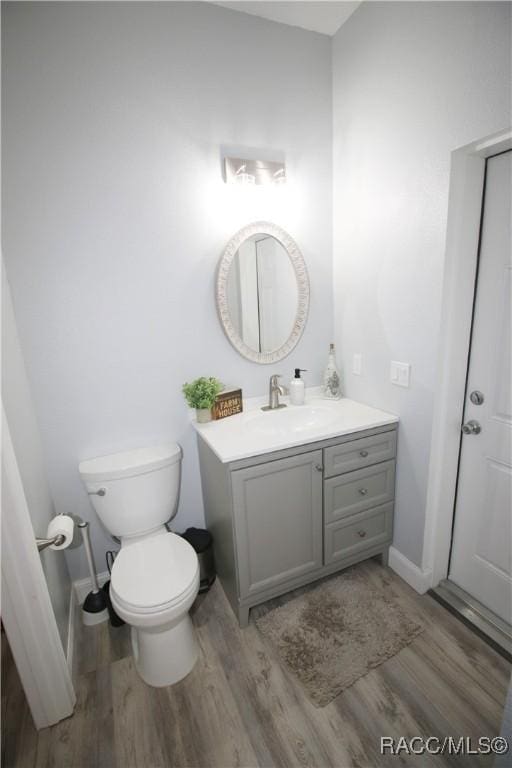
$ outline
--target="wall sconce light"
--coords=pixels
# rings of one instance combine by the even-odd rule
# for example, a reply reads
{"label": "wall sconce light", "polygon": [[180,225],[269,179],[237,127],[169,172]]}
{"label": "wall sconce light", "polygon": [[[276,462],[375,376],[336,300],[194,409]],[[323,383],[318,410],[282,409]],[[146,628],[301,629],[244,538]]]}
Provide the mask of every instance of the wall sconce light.
{"label": "wall sconce light", "polygon": [[281,184],[286,183],[286,172],[284,162],[278,162],[225,157],[224,159],[225,181],[228,183],[236,183],[246,185]]}

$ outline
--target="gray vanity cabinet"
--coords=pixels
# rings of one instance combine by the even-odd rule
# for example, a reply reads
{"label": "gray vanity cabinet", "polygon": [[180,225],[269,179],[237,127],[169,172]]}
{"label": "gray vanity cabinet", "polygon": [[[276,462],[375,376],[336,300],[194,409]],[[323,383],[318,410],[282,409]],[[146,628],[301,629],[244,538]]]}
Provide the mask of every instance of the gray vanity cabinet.
{"label": "gray vanity cabinet", "polygon": [[396,423],[249,458],[223,463],[200,435],[198,443],[206,523],[213,536],[216,567],[225,592],[242,626],[247,625],[251,607],[367,558],[378,555],[386,562],[388,549],[392,539],[396,444]]}
{"label": "gray vanity cabinet", "polygon": [[310,452],[233,471],[232,484],[234,523],[234,533],[237,544],[239,588],[240,594],[249,597],[290,580],[304,575],[321,567],[323,554],[322,479],[322,450],[315,450]]}

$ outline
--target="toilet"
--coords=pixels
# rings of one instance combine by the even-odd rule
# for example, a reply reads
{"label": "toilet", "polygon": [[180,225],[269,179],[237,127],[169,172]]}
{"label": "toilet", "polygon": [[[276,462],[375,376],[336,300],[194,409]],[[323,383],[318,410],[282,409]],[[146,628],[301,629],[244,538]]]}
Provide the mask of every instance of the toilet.
{"label": "toilet", "polygon": [[79,472],[98,516],[103,524],[111,534],[120,538],[121,548],[111,569],[110,596],[115,611],[131,628],[132,647],[137,670],[144,681],[150,685],[160,687],[178,682],[192,670],[198,656],[198,642],[188,613],[199,591],[199,562],[193,547],[181,537],[168,531],[165,524],[176,515],[178,500],[182,452],[178,444],[165,444],[86,460],[80,463]]}

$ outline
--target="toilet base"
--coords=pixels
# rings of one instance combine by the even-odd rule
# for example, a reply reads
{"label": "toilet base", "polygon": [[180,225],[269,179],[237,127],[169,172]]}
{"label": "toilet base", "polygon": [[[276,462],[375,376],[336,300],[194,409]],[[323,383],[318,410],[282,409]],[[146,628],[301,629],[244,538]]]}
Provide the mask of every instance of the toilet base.
{"label": "toilet base", "polygon": [[176,683],[188,675],[196,663],[198,655],[198,644],[194,628],[188,612],[180,621],[164,628],[149,628],[131,627],[132,648],[137,670],[142,679],[148,684],[155,687],[164,687]]}

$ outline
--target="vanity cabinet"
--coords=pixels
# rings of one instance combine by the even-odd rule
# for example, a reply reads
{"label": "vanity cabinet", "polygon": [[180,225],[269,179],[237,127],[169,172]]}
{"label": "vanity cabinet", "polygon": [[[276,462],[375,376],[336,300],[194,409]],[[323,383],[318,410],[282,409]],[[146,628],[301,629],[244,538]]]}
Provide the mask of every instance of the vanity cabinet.
{"label": "vanity cabinet", "polygon": [[372,556],[379,555],[385,563],[392,538],[397,428],[395,423],[389,425],[239,460],[223,463],[199,434],[198,442],[206,523],[213,536],[217,574],[242,627],[247,625],[250,607]]}

